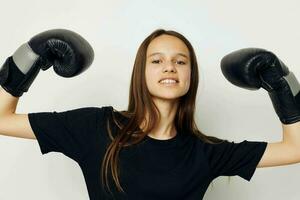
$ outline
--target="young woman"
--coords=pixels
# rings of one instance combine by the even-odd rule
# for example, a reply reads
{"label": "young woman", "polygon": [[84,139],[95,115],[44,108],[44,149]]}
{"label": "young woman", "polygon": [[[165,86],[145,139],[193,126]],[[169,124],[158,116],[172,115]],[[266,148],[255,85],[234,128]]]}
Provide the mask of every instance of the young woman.
{"label": "young woman", "polygon": [[[146,200],[173,199],[188,200],[201,199],[212,180],[219,176],[232,176],[237,175],[249,181],[258,167],[278,166],[300,162],[300,126],[298,121],[300,113],[293,113],[293,122],[286,111],[280,117],[289,123],[283,125],[284,136],[282,141],[271,143],[245,140],[239,143],[230,142],[226,140],[206,135],[198,129],[194,120],[196,95],[198,86],[198,67],[194,50],[191,44],[184,36],[177,32],[158,29],[152,33],[143,41],[138,50],[135,61],[132,74],[129,95],[129,102],[127,110],[117,111],[111,106],[79,108],[62,112],[44,112],[24,114],[15,113],[17,103],[20,96],[27,91],[37,73],[28,73],[36,68],[49,68],[53,63],[59,75],[69,67],[80,72],[87,68],[91,62],[92,52],[86,41],[71,40],[73,33],[50,31],[45,40],[38,40],[34,37],[26,50],[17,50],[10,60],[5,63],[0,72],[8,71],[5,76],[0,77],[2,87],[0,91],[0,133],[4,135],[38,140],[42,154],[50,152],[60,152],[77,162],[81,168],[85,179],[89,195],[91,200],[110,199],[141,199]],[[248,69],[253,65],[258,69],[258,63],[251,63],[255,54],[251,51],[229,57],[232,62],[238,60],[238,68]],[[223,62],[223,72],[229,80],[236,80],[240,77],[244,76],[250,79],[247,70],[239,70],[239,74],[231,73],[233,69],[227,66],[237,66]],[[68,54],[64,53],[65,49],[58,45],[50,46],[52,54],[44,53],[49,51],[49,39],[58,44],[63,43],[71,49]],[[288,107],[282,99],[275,105]],[[69,61],[73,59],[62,59],[66,56],[82,59]],[[260,75],[267,79],[266,70]],[[86,51],[78,52],[82,45]],[[260,57],[260,61],[269,60],[265,57]],[[25,69],[22,75],[19,72],[21,68]],[[77,73],[66,73],[72,76]],[[41,48],[33,48],[34,44]],[[33,49],[43,49],[38,52]],[[35,62],[41,59],[45,62]],[[58,40],[57,34],[62,35]],[[36,56],[27,56],[32,53]]]}

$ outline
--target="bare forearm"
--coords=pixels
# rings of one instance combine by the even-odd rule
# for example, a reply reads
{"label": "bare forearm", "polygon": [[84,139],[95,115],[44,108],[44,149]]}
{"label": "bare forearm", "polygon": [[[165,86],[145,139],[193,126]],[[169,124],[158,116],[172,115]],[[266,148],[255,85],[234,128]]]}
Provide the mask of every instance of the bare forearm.
{"label": "bare forearm", "polygon": [[13,96],[7,92],[0,86],[0,116],[8,114],[15,113],[17,105],[19,98]]}
{"label": "bare forearm", "polygon": [[295,145],[299,147],[299,153],[300,151],[300,121],[292,124],[286,124],[288,125],[282,124],[283,132],[283,142],[284,142]]}

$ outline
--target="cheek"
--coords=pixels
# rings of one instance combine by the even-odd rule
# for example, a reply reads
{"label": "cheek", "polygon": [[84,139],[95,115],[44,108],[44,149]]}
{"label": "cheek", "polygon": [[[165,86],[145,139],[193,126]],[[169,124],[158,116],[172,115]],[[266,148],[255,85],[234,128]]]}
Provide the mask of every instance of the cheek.
{"label": "cheek", "polygon": [[156,69],[152,67],[149,67],[145,69],[146,79],[151,80],[152,80],[158,77],[160,72],[159,69]]}
{"label": "cheek", "polygon": [[191,70],[189,69],[187,70],[183,72],[182,71],[183,76],[184,77],[182,77],[185,82],[190,82],[191,76]]}
{"label": "cheek", "polygon": [[150,85],[157,80],[154,78],[157,77],[157,72],[154,71],[156,70],[151,69],[147,69],[147,67],[145,73],[146,83],[148,87],[150,83]]}
{"label": "cheek", "polygon": [[187,90],[190,86],[191,77],[191,73],[190,70],[186,72],[184,78],[183,77],[184,81],[184,85],[186,89],[187,87]]}

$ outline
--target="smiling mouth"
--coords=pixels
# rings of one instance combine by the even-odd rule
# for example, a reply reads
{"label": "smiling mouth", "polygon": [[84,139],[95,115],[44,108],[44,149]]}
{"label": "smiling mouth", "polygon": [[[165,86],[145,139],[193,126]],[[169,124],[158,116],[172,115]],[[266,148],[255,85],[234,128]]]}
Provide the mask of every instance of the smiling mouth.
{"label": "smiling mouth", "polygon": [[178,85],[179,82],[177,82],[165,83],[159,82],[160,85],[169,86],[173,86]]}
{"label": "smiling mouth", "polygon": [[[172,81],[172,83],[175,81],[176,83],[180,83],[179,82],[178,80],[176,80]],[[160,80],[159,83],[162,83],[163,80]]]}

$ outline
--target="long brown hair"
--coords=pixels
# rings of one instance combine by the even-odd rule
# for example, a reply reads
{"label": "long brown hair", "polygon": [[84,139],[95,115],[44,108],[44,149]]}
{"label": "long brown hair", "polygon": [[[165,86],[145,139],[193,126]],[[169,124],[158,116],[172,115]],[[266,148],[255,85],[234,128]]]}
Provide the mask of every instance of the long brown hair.
{"label": "long brown hair", "polygon": [[[145,81],[145,72],[147,48],[151,41],[157,37],[163,34],[174,36],[182,40],[188,48],[190,54],[191,70],[191,74],[190,87],[188,91],[184,96],[180,97],[178,108],[174,121],[175,126],[177,131],[185,130],[187,132],[196,135],[202,140],[209,143],[219,143],[225,140],[203,134],[198,128],[194,120],[195,107],[195,103],[197,92],[199,78],[198,73],[198,66],[195,53],[193,48],[189,41],[180,33],[171,30],[157,29],[148,36],[142,43],[138,49],[135,60],[131,77],[129,96],[129,102],[127,111],[113,111],[113,121],[119,128],[115,137],[112,135],[109,121],[107,121],[107,126],[110,137],[112,141],[108,147],[103,160],[101,171],[103,185],[106,185],[109,189],[108,172],[109,168],[115,184],[118,190],[124,192],[119,181],[118,158],[121,148],[139,143],[154,128],[160,118],[160,114],[157,108],[153,102]],[[145,108],[149,113],[150,117],[145,130],[139,130],[139,126],[143,121],[145,117]],[[118,113],[128,118],[128,122],[125,124],[120,123],[115,117],[115,113]]]}

